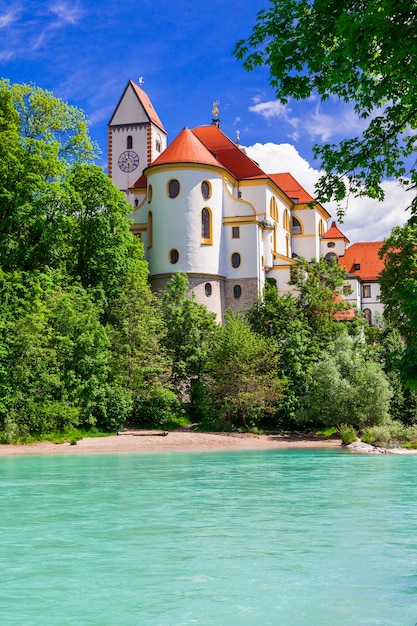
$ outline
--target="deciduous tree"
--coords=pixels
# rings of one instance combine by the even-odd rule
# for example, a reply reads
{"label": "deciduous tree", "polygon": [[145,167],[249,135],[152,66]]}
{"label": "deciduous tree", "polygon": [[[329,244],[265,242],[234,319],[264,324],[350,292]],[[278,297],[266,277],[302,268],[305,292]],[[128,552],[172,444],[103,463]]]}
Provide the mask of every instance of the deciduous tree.
{"label": "deciduous tree", "polygon": [[[393,178],[416,188],[417,174],[414,160],[410,158],[415,150],[417,118],[415,70],[417,66],[417,8],[413,0],[270,0],[269,7],[259,12],[252,34],[245,40],[239,41],[234,51],[247,70],[253,70],[258,66],[268,66],[270,74],[270,82],[281,102],[286,103],[290,98],[305,99],[316,96],[323,101],[335,96],[345,102],[352,103],[358,117],[366,125],[362,135],[348,137],[337,144],[317,145],[315,151],[326,173],[320,180],[316,190],[319,201],[342,200],[349,192],[382,200],[385,196],[380,182],[387,178]],[[414,199],[414,212],[417,207]]]}

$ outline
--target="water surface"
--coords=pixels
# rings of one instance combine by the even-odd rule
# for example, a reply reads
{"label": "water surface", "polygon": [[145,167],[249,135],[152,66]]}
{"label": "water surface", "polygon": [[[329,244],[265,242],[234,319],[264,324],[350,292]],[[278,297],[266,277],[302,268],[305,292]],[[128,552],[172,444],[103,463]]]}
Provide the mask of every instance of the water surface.
{"label": "water surface", "polygon": [[417,456],[355,455],[336,450],[273,450],[248,452],[37,456],[0,458],[0,623],[9,626],[71,625],[118,626],[155,625],[172,626],[193,624],[210,625],[382,625],[415,626],[417,619]]}

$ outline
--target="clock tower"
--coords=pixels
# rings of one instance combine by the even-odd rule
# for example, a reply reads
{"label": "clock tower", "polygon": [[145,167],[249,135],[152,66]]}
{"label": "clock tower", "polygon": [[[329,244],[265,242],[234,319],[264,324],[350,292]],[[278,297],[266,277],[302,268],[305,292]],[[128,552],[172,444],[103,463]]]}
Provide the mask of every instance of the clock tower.
{"label": "clock tower", "polygon": [[129,187],[139,179],[144,169],[148,167],[165,149],[167,144],[167,134],[149,98],[142,88],[129,80],[110,120],[108,126],[108,175],[119,189],[125,193],[128,201],[133,203],[133,195],[129,191]]}

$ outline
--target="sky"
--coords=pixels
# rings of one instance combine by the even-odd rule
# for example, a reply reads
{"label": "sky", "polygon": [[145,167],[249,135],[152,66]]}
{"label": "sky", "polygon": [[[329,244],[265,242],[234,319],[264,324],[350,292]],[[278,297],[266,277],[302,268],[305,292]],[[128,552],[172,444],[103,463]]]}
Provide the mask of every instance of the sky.
{"label": "sky", "polygon": [[[84,111],[90,125],[90,135],[98,144],[102,153],[97,162],[105,168],[107,160],[107,124],[129,79],[137,83],[143,77],[143,86],[168,133],[168,143],[186,126],[190,128],[211,123],[213,101],[219,101],[219,116],[222,131],[235,141],[239,132],[241,144],[266,173],[290,172],[310,194],[314,196],[314,185],[319,176],[320,164],[313,157],[313,145],[320,142],[337,142],[362,130],[361,122],[354,115],[353,106],[330,99],[325,105],[313,97],[306,101],[290,101],[285,106],[278,102],[269,83],[268,68],[258,68],[248,74],[232,53],[237,42],[251,35],[258,11],[269,6],[269,0],[176,0],[45,0],[0,0],[0,77],[9,79],[11,83],[33,83]],[[404,224],[409,215],[407,208],[411,199],[394,180],[383,183],[386,195],[384,203],[365,199],[350,199],[341,228],[350,241],[378,241],[388,236],[394,226]],[[336,206],[329,203],[326,207],[336,220]]]}

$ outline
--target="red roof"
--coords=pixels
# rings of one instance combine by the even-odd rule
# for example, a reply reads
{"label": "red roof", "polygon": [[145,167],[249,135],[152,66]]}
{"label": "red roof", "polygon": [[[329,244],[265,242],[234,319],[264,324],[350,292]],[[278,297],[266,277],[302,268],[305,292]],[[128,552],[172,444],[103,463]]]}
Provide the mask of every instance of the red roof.
{"label": "red roof", "polygon": [[194,135],[200,140],[219,162],[220,165],[227,170],[238,180],[249,178],[267,178],[265,172],[251,159],[247,156],[243,150],[226,136],[215,124],[208,126],[201,126],[193,129]]}
{"label": "red roof", "polygon": [[148,116],[151,121],[162,130],[165,132],[164,127],[155,110],[147,94],[137,85],[130,79],[129,83],[132,87],[140,101]]}
{"label": "red roof", "polygon": [[271,178],[286,194],[295,204],[308,203],[314,200],[312,197],[296,180],[290,173],[278,173],[276,174],[269,174],[269,178]]}
{"label": "red roof", "polygon": [[194,163],[219,166],[219,162],[204,145],[193,133],[190,129],[184,128],[180,133],[173,141],[161,154],[156,160],[152,162],[151,166],[170,163]]}
{"label": "red roof", "polygon": [[333,221],[330,228],[327,231],[323,236],[324,239],[343,239],[348,243],[350,242],[347,238],[340,230],[337,226],[335,221]]}
{"label": "red roof", "polygon": [[165,133],[166,133],[165,129],[150,100],[147,94],[137,85],[131,80],[129,80],[121,97],[115,109],[109,122],[110,125],[118,109],[120,104],[124,97],[129,87],[132,88],[139,101],[145,112],[150,121],[158,127]]}
{"label": "red roof", "polygon": [[339,257],[338,262],[350,274],[357,275],[363,280],[377,280],[379,275],[384,268],[384,262],[380,259],[378,254],[383,242],[363,242],[356,243],[347,248],[343,257]]}

